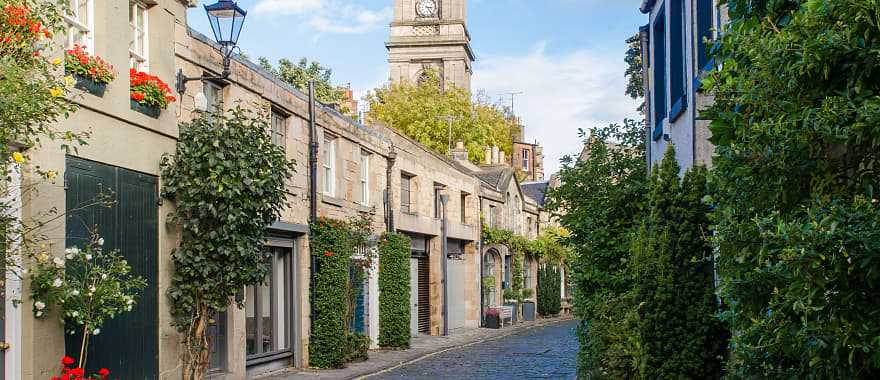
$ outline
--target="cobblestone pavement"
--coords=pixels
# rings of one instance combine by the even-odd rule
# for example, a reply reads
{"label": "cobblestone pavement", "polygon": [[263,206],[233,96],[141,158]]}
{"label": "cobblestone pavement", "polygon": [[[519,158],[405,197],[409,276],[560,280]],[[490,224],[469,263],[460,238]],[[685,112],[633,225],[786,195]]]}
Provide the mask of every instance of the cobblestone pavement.
{"label": "cobblestone pavement", "polygon": [[369,379],[535,379],[573,379],[575,375],[578,344],[575,331],[578,322],[571,320],[527,330],[499,339],[441,353],[398,368],[369,377]]}

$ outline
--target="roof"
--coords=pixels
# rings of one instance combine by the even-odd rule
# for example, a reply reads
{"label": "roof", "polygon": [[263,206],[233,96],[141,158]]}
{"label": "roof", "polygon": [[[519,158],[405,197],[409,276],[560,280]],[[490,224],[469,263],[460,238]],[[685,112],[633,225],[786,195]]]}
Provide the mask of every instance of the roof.
{"label": "roof", "polygon": [[503,165],[495,165],[491,166],[481,166],[479,171],[474,172],[474,175],[478,177],[482,181],[494,189],[499,189],[500,185],[504,179],[507,171],[507,167]]}
{"label": "roof", "polygon": [[656,0],[642,0],[641,6],[640,7],[640,11],[644,14],[650,13],[653,8],[655,4]]}
{"label": "roof", "polygon": [[546,194],[549,188],[549,181],[543,181],[541,182],[532,182],[522,183],[521,186],[522,192],[527,196],[536,201],[540,206],[545,206]]}

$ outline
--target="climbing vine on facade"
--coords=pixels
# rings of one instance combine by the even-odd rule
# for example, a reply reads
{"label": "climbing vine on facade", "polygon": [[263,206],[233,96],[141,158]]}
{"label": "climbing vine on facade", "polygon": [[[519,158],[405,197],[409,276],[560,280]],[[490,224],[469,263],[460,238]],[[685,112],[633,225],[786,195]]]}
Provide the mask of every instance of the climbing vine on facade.
{"label": "climbing vine on facade", "polygon": [[184,336],[183,379],[200,379],[206,375],[209,353],[206,334],[211,315],[226,310],[237,293],[246,286],[263,283],[270,266],[267,255],[262,249],[263,238],[268,226],[278,219],[286,200],[285,183],[294,171],[293,162],[286,159],[284,151],[273,143],[267,134],[268,126],[264,118],[240,107],[224,113],[204,114],[191,122],[180,125],[180,136],[174,156],[164,156],[162,162],[163,197],[174,202],[175,210],[168,218],[181,229],[180,245],[172,251],[173,275],[169,294],[175,324]]}

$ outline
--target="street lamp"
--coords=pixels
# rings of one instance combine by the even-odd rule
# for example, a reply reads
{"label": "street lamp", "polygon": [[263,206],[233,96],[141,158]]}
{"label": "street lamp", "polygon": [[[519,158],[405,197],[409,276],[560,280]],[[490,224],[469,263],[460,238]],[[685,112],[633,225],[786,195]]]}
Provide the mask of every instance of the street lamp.
{"label": "street lamp", "polygon": [[188,77],[184,75],[182,69],[179,70],[177,76],[177,87],[178,93],[183,94],[186,90],[186,83],[195,80],[220,80],[227,79],[230,74],[229,66],[232,53],[237,46],[238,39],[247,13],[232,0],[220,0],[213,4],[204,6],[207,15],[214,35],[215,40],[220,47],[221,54],[223,57],[223,70],[220,76],[215,76]]}

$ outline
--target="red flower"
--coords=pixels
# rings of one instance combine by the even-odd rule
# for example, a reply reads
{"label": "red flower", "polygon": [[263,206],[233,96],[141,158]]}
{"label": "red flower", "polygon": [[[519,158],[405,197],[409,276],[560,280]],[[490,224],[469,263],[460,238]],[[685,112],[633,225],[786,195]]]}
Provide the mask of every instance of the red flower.
{"label": "red flower", "polygon": [[85,373],[84,369],[82,368],[76,367],[78,368],[71,369],[71,371],[69,372],[71,376],[78,377],[83,377]]}
{"label": "red flower", "polygon": [[60,380],[70,380],[70,376],[67,374],[65,374],[60,377]]}
{"label": "red flower", "polygon": [[140,92],[132,92],[131,95],[131,99],[136,100],[134,101],[140,102],[144,100],[146,95]]}
{"label": "red flower", "polygon": [[329,251],[326,251],[324,254],[325,257],[329,257],[333,256],[333,253]]}
{"label": "red flower", "polygon": [[64,366],[68,366],[72,365],[75,361],[74,359],[68,356],[64,356],[61,361]]}
{"label": "red flower", "polygon": [[103,377],[109,376],[110,372],[107,368],[101,368],[98,372],[99,375]]}

